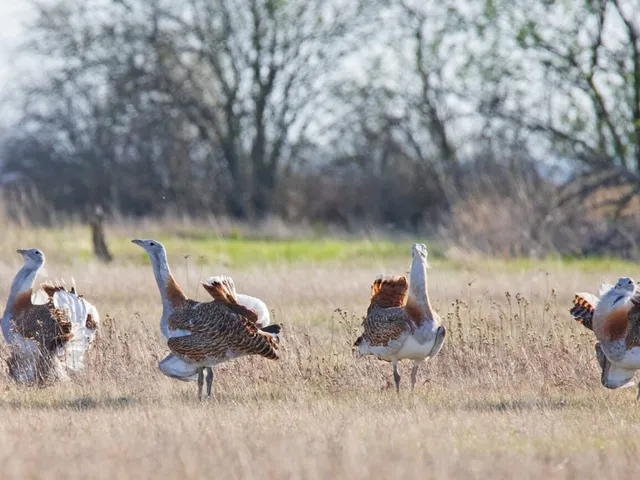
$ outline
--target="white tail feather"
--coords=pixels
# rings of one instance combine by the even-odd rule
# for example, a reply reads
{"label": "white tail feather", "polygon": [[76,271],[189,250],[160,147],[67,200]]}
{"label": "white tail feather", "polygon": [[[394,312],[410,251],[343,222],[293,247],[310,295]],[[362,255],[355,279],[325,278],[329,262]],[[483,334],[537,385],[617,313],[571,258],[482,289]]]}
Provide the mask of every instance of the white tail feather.
{"label": "white tail feather", "polygon": [[599,302],[599,297],[593,294],[586,292],[579,292],[574,294],[581,297],[585,300],[590,303],[593,308],[595,309]]}
{"label": "white tail feather", "polygon": [[171,353],[160,362],[159,363],[159,368],[166,376],[183,381],[193,381],[197,380],[198,367],[193,364],[185,362],[172,353]]}
{"label": "white tail feather", "polygon": [[43,291],[45,290],[40,289],[35,292],[32,296],[32,303],[35,305],[39,305],[46,304],[49,298],[47,294]]}
{"label": "white tail feather", "polygon": [[257,323],[260,328],[264,328],[270,324],[270,313],[265,303],[261,300],[255,297],[243,294],[237,294],[236,297],[239,304],[254,311],[258,314],[258,319]]}
{"label": "white tail feather", "polygon": [[77,295],[66,291],[59,291],[54,294],[53,299],[54,307],[67,310],[72,326],[73,337],[65,344],[64,348],[62,361],[66,368],[76,372],[84,369],[84,355],[90,347],[95,338],[96,328],[87,328],[86,324],[89,314],[96,327],[99,325],[99,315],[97,309],[91,304],[83,298],[78,297]]}

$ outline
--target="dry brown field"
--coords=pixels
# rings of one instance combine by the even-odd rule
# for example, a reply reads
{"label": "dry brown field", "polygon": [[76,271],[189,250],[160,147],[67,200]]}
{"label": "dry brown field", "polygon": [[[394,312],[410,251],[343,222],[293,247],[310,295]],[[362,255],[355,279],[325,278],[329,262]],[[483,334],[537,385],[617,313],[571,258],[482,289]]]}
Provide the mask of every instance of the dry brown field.
{"label": "dry brown field", "polygon": [[54,231],[8,228],[0,245],[0,302],[4,304],[9,285],[21,262],[15,248],[37,246],[47,254],[47,264],[39,279],[74,278],[79,289],[101,312],[101,333],[86,374],[71,381],[41,388],[18,386],[7,379],[4,361],[0,362],[0,477],[25,479],[226,478],[230,479],[511,478],[583,479],[638,477],[640,453],[640,408],[633,389],[610,391],[600,385],[592,334],[573,322],[567,311],[574,291],[596,291],[601,280],[636,274],[637,266],[617,263],[458,261],[435,258],[429,273],[430,295],[449,332],[442,352],[420,370],[416,392],[408,392],[410,363],[401,366],[402,383],[400,396],[393,389],[391,365],[372,358],[355,358],[350,350],[368,303],[370,283],[380,273],[406,273],[409,265],[410,242],[402,240],[399,249],[408,256],[392,254],[350,259],[249,259],[243,262],[211,260],[196,246],[173,239],[169,259],[176,277],[190,297],[206,299],[197,281],[215,274],[232,274],[238,291],[261,297],[273,311],[274,321],[283,324],[281,359],[244,358],[216,367],[213,399],[198,402],[195,385],[165,378],[156,365],[167,350],[159,332],[160,298],[144,253],[127,243],[127,236],[164,238],[161,231],[131,225],[120,229],[112,239],[117,260],[105,266],[78,252],[89,250],[89,235],[78,227]]}

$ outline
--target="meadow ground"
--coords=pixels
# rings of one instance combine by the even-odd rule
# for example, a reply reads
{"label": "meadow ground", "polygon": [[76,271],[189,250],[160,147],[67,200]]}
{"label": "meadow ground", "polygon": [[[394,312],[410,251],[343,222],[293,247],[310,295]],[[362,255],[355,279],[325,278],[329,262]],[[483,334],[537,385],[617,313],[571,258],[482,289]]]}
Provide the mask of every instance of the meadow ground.
{"label": "meadow ground", "polygon": [[[567,312],[574,290],[596,290],[600,280],[635,274],[637,265],[599,261],[580,262],[544,261],[509,262],[434,258],[429,275],[431,298],[449,331],[442,353],[421,369],[415,394],[408,392],[410,363],[401,366],[402,388],[399,397],[392,386],[391,365],[371,358],[355,359],[350,351],[368,302],[370,284],[378,273],[407,273],[411,241],[368,243],[294,241],[290,242],[208,241],[205,236],[162,233],[148,226],[112,231],[111,246],[117,259],[107,267],[88,258],[90,236],[81,228],[58,231],[7,229],[0,244],[0,302],[4,303],[10,282],[21,262],[15,248],[39,246],[49,257],[41,279],[74,278],[80,291],[101,311],[102,333],[85,377],[46,388],[22,388],[8,381],[3,361],[0,377],[0,478],[48,479],[181,478],[404,478],[630,478],[640,470],[640,404],[636,404],[634,390],[609,391],[600,385],[591,332],[575,324]],[[158,327],[161,309],[159,295],[143,251],[128,242],[133,232],[140,237],[154,237],[166,243],[175,276],[191,297],[206,299],[197,280],[225,272],[233,276],[238,290],[263,298],[283,327],[282,359],[276,362],[255,358],[242,359],[217,367],[212,400],[197,402],[195,385],[164,378],[155,365],[166,352]]]}

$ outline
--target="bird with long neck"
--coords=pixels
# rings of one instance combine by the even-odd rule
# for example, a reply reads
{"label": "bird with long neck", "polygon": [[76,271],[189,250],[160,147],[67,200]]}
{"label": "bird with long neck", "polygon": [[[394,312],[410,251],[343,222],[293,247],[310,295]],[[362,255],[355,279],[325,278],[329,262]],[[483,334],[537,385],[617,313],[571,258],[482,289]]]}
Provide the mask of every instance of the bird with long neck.
{"label": "bird with long neck", "polygon": [[14,339],[14,333],[12,330],[11,319],[15,309],[23,303],[31,304],[31,296],[33,283],[38,272],[43,266],[45,262],[45,256],[39,249],[19,249],[16,251],[22,255],[24,263],[22,267],[17,273],[12,283],[6,306],[1,323],[3,336],[7,344],[12,344]]}
{"label": "bird with long neck", "polygon": [[[612,389],[628,387],[634,385],[633,378],[636,371],[640,369],[640,299],[636,282],[631,277],[620,277],[614,286],[604,283],[600,286],[599,297],[588,293],[576,293],[570,312],[575,319],[594,332],[597,340],[595,347],[596,356],[601,369],[601,384],[607,388]],[[640,400],[640,384],[637,397]]]}
{"label": "bird with long neck", "polygon": [[428,256],[425,244],[414,244],[412,247],[412,262],[410,272],[409,293],[407,301],[407,305],[409,309],[416,308],[415,317],[420,316],[420,324],[424,321],[433,321],[434,317],[434,312],[431,306],[428,292],[427,273],[426,271],[429,266],[427,261]]}
{"label": "bird with long neck", "polygon": [[[166,340],[174,336],[179,336],[189,333],[180,331],[171,332],[168,323],[169,316],[176,310],[196,306],[198,302],[188,299],[173,276],[169,267],[165,248],[159,241],[151,239],[135,239],[131,241],[145,250],[150,258],[155,278],[160,292],[163,308],[160,326],[162,334]],[[173,374],[172,377],[184,381],[190,381],[197,380],[198,388],[198,397],[201,398],[204,381],[204,372],[207,371],[206,382],[207,396],[210,398],[213,379],[213,371],[211,367],[198,367],[195,378],[187,374],[182,375]],[[176,363],[183,363],[176,358]]]}
{"label": "bird with long neck", "polygon": [[411,373],[411,388],[414,389],[419,366],[425,359],[434,357],[441,350],[446,334],[446,328],[440,324],[440,318],[431,306],[427,290],[427,252],[425,244],[413,244],[412,249],[412,260],[409,286],[404,276],[380,278],[376,279],[372,285],[370,303],[363,325],[365,331],[356,341],[354,345],[360,355],[373,355],[383,360],[392,362],[394,382],[399,393],[400,377],[398,370],[398,360],[409,359],[413,361],[413,367]]}
{"label": "bird with long neck", "polygon": [[[133,243],[143,248],[147,253],[150,259],[163,304],[163,311],[161,321],[161,330],[164,337],[168,340],[172,338],[188,336],[192,333],[189,329],[175,328],[170,327],[169,317],[175,312],[186,309],[194,309],[203,303],[188,298],[180,288],[169,267],[164,246],[156,240],[149,239],[143,240],[134,238]],[[280,329],[280,325],[270,325],[270,317],[268,307],[259,299],[245,294],[237,294],[230,278],[224,277],[212,277],[203,283],[205,290],[211,294],[215,302],[217,293],[217,286],[220,282],[231,285],[233,301],[246,309],[257,316],[256,326],[263,333],[273,334],[276,339]],[[207,374],[207,396],[210,398],[213,378],[213,370],[211,366],[200,366],[196,367],[192,364],[186,363],[172,353],[158,365],[160,369],[167,376],[184,381],[198,380],[198,398],[201,398],[205,371]],[[196,374],[192,373],[195,367]]]}
{"label": "bird with long neck", "polygon": [[166,251],[163,245],[159,242],[155,240],[145,240],[135,239],[131,242],[140,246],[147,252],[150,259],[154,274],[155,279],[159,289],[163,306],[163,310],[160,325],[161,332],[165,339],[170,338],[170,334],[167,321],[168,317],[175,309],[184,307],[188,299],[173,276],[167,261]]}

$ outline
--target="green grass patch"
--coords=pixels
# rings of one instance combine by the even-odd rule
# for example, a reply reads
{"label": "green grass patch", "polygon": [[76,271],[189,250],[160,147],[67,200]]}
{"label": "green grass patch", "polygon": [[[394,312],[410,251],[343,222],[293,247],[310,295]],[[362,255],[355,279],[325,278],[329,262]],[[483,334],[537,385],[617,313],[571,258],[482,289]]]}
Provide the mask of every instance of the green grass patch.
{"label": "green grass patch", "polygon": [[[198,263],[221,263],[236,266],[254,265],[262,263],[288,263],[301,262],[318,263],[335,261],[340,262],[352,262],[374,260],[383,260],[406,257],[410,254],[410,244],[386,241],[376,242],[361,240],[348,241],[338,240],[283,240],[276,241],[241,239],[222,239],[218,238],[204,239],[188,239],[169,237],[161,241],[171,256],[188,255],[191,261]],[[147,255],[132,244],[133,249],[122,246],[122,253],[135,252],[136,257],[142,258]]]}
{"label": "green grass patch", "polygon": [[[159,231],[130,232],[120,228],[107,233],[108,246],[116,262],[148,263],[147,255],[141,248],[131,243],[132,238],[154,238],[164,245],[172,262],[183,256],[189,256],[189,263],[202,264],[219,263],[236,267],[272,263],[293,263],[297,262],[316,263],[332,262],[403,261],[409,265],[412,241],[352,239],[295,239],[285,240],[250,238],[235,234],[225,238],[199,230],[188,229],[165,232]],[[21,239],[15,243],[25,246],[39,246],[50,260],[58,262],[85,262],[93,257],[90,230],[82,226],[70,226],[65,228],[31,229],[20,233]],[[430,260],[443,259],[442,251],[429,243]]]}
{"label": "green grass patch", "polygon": [[[404,262],[409,269],[411,243],[423,239],[371,240],[360,238],[305,238],[285,240],[242,236],[237,230],[224,238],[201,228],[173,228],[164,230],[156,226],[138,231],[120,226],[107,231],[109,247],[117,262],[149,263],[146,254],[138,247],[130,243],[132,238],[154,238],[164,244],[172,261],[183,256],[189,256],[189,263],[202,264],[217,263],[237,267],[268,263],[381,262]],[[618,272],[622,275],[634,275],[638,263],[617,258],[605,257],[575,257],[549,256],[543,259],[528,258],[506,259],[470,257],[466,259],[449,260],[445,258],[442,244],[428,242],[429,260],[433,267],[455,270],[467,270],[487,272],[521,272],[526,271],[551,272],[566,269],[587,273],[602,272]],[[86,262],[93,258],[90,230],[84,225],[73,225],[62,228],[37,228],[14,230],[9,240],[11,247],[40,247],[51,261],[60,262]]]}

